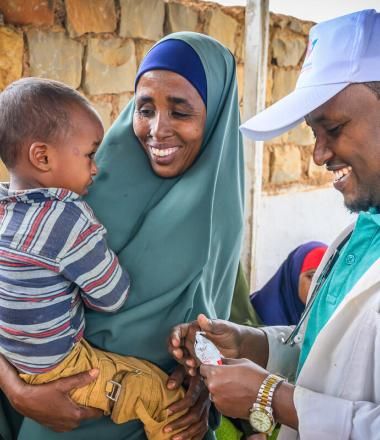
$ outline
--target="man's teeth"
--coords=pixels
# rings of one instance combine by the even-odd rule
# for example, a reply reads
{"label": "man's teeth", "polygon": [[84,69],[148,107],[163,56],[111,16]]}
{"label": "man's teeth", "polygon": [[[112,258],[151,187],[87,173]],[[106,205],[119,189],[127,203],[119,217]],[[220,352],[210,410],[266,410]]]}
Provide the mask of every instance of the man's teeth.
{"label": "man's teeth", "polygon": [[333,174],[334,172],[334,180],[337,181],[341,179],[345,176],[349,174],[352,170],[352,167],[350,166],[334,171]]}
{"label": "man's teeth", "polygon": [[173,147],[165,149],[159,149],[152,147],[151,148],[152,153],[156,156],[163,157],[170,155],[171,154],[172,154],[178,150],[178,147]]}

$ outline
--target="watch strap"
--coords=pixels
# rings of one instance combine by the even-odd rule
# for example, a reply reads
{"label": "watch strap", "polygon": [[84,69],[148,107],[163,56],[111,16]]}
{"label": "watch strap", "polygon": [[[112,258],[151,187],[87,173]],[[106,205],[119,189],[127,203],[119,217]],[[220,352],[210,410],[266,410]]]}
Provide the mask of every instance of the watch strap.
{"label": "watch strap", "polygon": [[259,389],[255,403],[265,408],[272,408],[272,401],[274,392],[276,388],[279,384],[285,380],[285,379],[277,375],[273,374],[269,374],[264,380],[261,385]]}

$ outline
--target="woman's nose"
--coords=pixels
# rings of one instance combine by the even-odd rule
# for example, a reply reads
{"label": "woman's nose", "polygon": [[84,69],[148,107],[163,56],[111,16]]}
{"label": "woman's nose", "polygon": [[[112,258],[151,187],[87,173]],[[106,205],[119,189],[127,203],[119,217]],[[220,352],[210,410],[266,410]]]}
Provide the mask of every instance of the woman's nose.
{"label": "woman's nose", "polygon": [[171,121],[168,114],[163,113],[156,113],[155,117],[151,119],[150,130],[150,134],[153,138],[158,140],[163,139],[171,135],[172,133]]}
{"label": "woman's nose", "polygon": [[332,159],[333,153],[329,147],[324,139],[319,139],[317,136],[313,152],[313,159],[315,163],[319,166],[323,166],[324,165],[330,160]]}

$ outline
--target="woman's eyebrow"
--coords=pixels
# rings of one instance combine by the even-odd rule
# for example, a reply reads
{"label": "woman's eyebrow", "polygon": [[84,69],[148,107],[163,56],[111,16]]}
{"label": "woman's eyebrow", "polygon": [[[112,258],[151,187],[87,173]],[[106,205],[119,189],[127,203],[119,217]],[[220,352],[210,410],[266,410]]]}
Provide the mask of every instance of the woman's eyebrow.
{"label": "woman's eyebrow", "polygon": [[149,103],[153,102],[153,98],[151,96],[145,95],[141,95],[136,98],[136,101],[142,104]]}
{"label": "woman's eyebrow", "polygon": [[168,101],[173,104],[185,105],[186,106],[190,109],[193,109],[193,107],[187,99],[179,97],[172,96],[168,96],[170,97],[167,97],[167,101]]}
{"label": "woman's eyebrow", "polygon": [[[174,96],[169,96],[166,98],[169,103],[178,105],[182,105],[186,106],[189,110],[194,110],[194,108],[189,101],[185,98]],[[155,101],[154,100],[151,96],[147,95],[141,95],[136,98],[136,102],[140,105],[142,105],[148,103],[152,103]]]}

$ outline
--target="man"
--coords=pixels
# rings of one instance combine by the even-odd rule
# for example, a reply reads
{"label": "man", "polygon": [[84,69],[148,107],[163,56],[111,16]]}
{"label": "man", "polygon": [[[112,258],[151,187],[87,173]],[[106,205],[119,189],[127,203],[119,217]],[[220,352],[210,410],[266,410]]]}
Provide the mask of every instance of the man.
{"label": "man", "polygon": [[[380,51],[380,15],[373,10],[366,10],[318,24],[312,28],[307,54],[295,91],[242,126],[243,133],[253,139],[264,140],[278,135],[305,120],[315,134],[314,160],[320,166],[325,165],[334,175],[334,187],[343,194],[345,206],[359,213],[356,223],[345,230],[327,251],[313,280],[304,317],[299,328],[273,327],[254,329],[218,320],[210,320],[201,314],[196,324],[176,326],[171,336],[171,351],[192,369],[195,365],[189,354],[194,330],[201,328],[218,347],[226,358],[221,366],[201,365],[201,371],[216,406],[224,415],[248,419],[258,432],[270,433],[277,421],[282,424],[279,439],[333,440],[340,439],[380,439],[380,213]],[[269,373],[276,373],[288,378],[288,381]]]}

